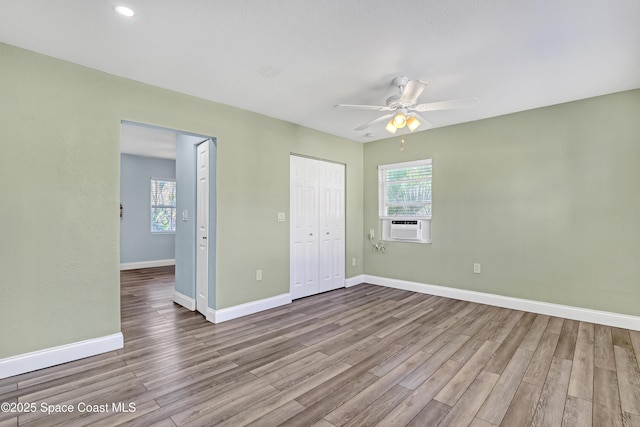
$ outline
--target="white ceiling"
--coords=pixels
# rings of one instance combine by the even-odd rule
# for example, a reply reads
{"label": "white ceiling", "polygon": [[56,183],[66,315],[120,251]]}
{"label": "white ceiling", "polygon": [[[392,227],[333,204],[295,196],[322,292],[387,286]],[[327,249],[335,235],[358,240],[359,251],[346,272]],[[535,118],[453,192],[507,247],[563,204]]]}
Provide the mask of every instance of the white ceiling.
{"label": "white ceiling", "polygon": [[121,136],[120,140],[121,144],[121,153],[144,156],[168,159],[176,159],[176,152],[177,132],[171,130],[149,126],[145,126],[131,123],[123,122],[121,125]]}
{"label": "white ceiling", "polygon": [[[103,0],[0,0],[0,41],[121,76],[241,108],[362,142],[389,137],[381,124],[361,132],[352,129],[375,118],[379,113],[372,111],[347,111],[334,108],[335,103],[380,104],[397,90],[390,83],[398,74],[430,83],[418,102],[476,97],[481,103],[474,109],[425,113],[435,128],[640,87],[640,1],[636,0],[294,0]],[[127,19],[112,12],[115,4],[124,4],[135,10],[137,16]],[[370,131],[376,135],[370,138],[363,136]]]}

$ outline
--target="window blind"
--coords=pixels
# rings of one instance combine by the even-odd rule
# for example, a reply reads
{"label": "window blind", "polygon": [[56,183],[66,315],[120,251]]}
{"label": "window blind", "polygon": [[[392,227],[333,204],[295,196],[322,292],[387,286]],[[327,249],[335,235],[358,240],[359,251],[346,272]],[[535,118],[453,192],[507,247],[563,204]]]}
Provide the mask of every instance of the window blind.
{"label": "window blind", "polygon": [[404,217],[430,219],[432,215],[432,159],[423,160],[378,166],[379,218],[399,218]]}
{"label": "window blind", "polygon": [[160,179],[151,178],[151,231],[160,233],[165,232],[175,232],[176,228],[176,180]]}

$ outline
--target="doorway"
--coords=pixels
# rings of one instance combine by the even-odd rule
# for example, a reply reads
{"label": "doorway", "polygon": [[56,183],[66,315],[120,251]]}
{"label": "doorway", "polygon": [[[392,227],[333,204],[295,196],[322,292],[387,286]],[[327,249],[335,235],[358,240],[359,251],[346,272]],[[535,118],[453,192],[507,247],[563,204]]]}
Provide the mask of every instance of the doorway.
{"label": "doorway", "polygon": [[[135,148],[137,155],[151,154],[157,157],[164,156],[175,161],[175,170],[176,202],[174,210],[175,232],[161,237],[175,239],[171,252],[161,264],[143,266],[152,267],[159,265],[175,265],[175,281],[173,301],[192,311],[197,311],[209,318],[215,307],[216,243],[216,138],[161,127],[125,121],[121,121],[121,126],[148,133],[154,137],[149,143]],[[207,167],[203,169],[208,176],[199,189],[198,183],[198,148],[207,147],[207,153],[202,155]],[[148,194],[142,201],[146,210],[143,216],[146,225],[140,228],[142,233],[149,233],[149,212],[150,202]],[[123,204],[123,214],[126,220],[131,211],[127,209],[131,204]],[[121,148],[124,142],[121,134]],[[203,202],[198,207],[198,199]],[[198,191],[204,192],[198,197]],[[204,240],[207,244],[201,245]]]}

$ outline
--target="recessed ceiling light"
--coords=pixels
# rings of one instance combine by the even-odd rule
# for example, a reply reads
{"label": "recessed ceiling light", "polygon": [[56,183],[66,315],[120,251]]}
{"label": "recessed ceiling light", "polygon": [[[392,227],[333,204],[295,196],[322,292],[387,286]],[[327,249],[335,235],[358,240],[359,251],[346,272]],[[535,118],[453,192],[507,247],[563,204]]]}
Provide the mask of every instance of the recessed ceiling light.
{"label": "recessed ceiling light", "polygon": [[115,9],[116,13],[126,17],[133,17],[135,13],[134,12],[133,10],[125,6],[116,6]]}

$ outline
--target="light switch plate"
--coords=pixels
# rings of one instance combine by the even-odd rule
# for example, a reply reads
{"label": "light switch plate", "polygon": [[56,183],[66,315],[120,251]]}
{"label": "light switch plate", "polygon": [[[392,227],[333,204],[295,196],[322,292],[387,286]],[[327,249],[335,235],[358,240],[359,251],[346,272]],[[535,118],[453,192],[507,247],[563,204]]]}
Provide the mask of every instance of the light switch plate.
{"label": "light switch plate", "polygon": [[283,212],[278,212],[278,214],[277,218],[278,222],[284,222],[285,220],[285,213]]}

